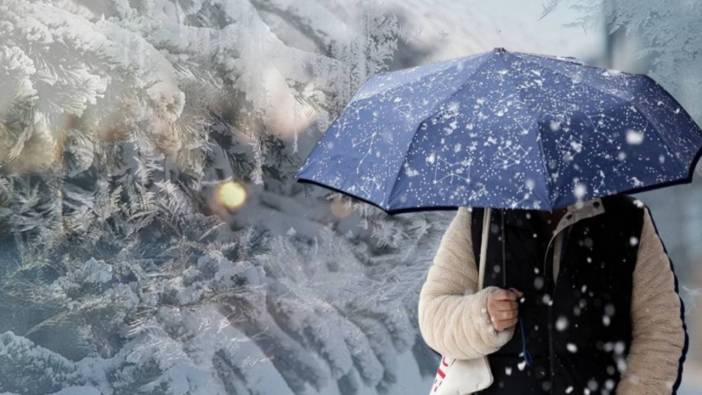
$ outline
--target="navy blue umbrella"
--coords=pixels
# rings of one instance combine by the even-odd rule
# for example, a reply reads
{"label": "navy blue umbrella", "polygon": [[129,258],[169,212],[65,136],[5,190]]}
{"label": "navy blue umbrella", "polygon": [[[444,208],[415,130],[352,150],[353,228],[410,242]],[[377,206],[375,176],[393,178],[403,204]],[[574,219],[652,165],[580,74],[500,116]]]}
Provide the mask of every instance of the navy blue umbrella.
{"label": "navy blue umbrella", "polygon": [[460,206],[553,210],[577,202],[619,193],[629,193],[691,181],[694,167],[702,151],[702,131],[674,98],[650,77],[586,65],[571,58],[561,58],[495,49],[488,52],[438,63],[374,75],[359,90],[317,143],[297,174],[298,181],[317,184],[352,196],[375,205],[390,213],[418,210],[454,208]]}

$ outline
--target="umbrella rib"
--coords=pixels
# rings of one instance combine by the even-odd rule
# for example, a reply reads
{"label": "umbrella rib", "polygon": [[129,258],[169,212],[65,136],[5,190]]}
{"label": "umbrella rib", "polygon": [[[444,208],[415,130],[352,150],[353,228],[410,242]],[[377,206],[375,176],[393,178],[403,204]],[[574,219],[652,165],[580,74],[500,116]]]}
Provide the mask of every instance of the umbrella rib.
{"label": "umbrella rib", "polygon": [[545,184],[547,202],[550,209],[554,209],[555,202],[551,198],[551,187],[549,173],[546,165],[545,158],[546,158],[545,153],[540,132],[540,122],[542,114],[542,110],[539,108],[539,112],[534,121],[537,125],[537,132],[536,139],[539,148],[541,159],[542,170],[544,175],[544,186]]}
{"label": "umbrella rib", "polygon": [[[440,62],[430,64],[425,66],[437,67],[437,69],[428,74],[419,74],[415,79],[407,81],[403,81],[402,84],[390,87],[380,93],[376,91],[373,95],[357,98],[355,94],[350,101],[362,101],[379,94],[386,95],[390,95],[394,92],[402,89],[407,85],[416,83],[434,74],[445,70],[457,63],[462,63],[487,54],[483,53],[476,53],[462,58],[460,57],[451,58]],[[416,69],[423,66],[421,65],[406,69],[394,70],[375,73],[363,85],[372,79],[394,74],[405,71]],[[362,86],[357,93],[361,93],[363,89]]]}
{"label": "umbrella rib", "polygon": [[[586,87],[591,88],[603,94],[613,98],[618,101],[622,101],[627,103],[631,103],[626,99],[618,96],[610,92],[601,89],[595,85],[587,85],[587,84],[582,86]],[[552,72],[561,76],[567,79],[571,78],[571,77],[545,63],[540,67],[548,68]],[[531,61],[522,57],[517,54],[511,53],[515,56],[526,62],[531,62]],[[596,69],[596,66],[589,66]],[[628,73],[626,74],[632,75]],[[637,75],[639,74],[632,74]]]}
{"label": "umbrella rib", "polygon": [[[675,159],[675,163],[681,168],[686,175],[689,171],[689,169],[681,163],[679,158],[675,155],[673,155],[673,151],[670,149],[674,146],[670,142],[669,137],[659,131],[659,129],[651,120],[646,113],[639,108],[634,105],[637,110],[646,120],[649,124],[653,126],[653,129],[657,134],[664,142],[664,148],[668,151],[669,155]],[[702,149],[702,147],[699,148]]]}
{"label": "umbrella rib", "polygon": [[477,73],[485,64],[486,60],[490,58],[491,53],[484,54],[484,58],[480,63],[466,78],[459,86],[459,87],[450,94],[437,102],[437,103],[428,114],[428,115],[422,118],[415,127],[404,154],[403,158],[397,171],[389,192],[386,196],[386,202],[382,205],[389,208],[390,201],[393,196],[398,179],[403,167],[406,162],[407,156],[420,126],[427,120],[431,118],[437,114],[439,109],[443,103],[449,100],[466,87],[471,81],[471,77]]}
{"label": "umbrella rib", "polygon": [[[692,125],[687,131],[692,131],[696,129],[700,134],[699,137],[702,143],[702,131],[699,126],[680,103],[674,98],[656,81],[648,75],[642,75],[643,78],[647,80],[652,84],[664,95],[670,98],[677,104],[679,109],[692,121]],[[669,142],[668,136],[663,133],[656,126],[655,130],[661,138],[665,140],[668,145],[666,148],[670,149],[673,146],[667,142]],[[635,107],[649,123],[655,126],[654,124],[648,116],[647,113],[637,106],[638,100],[634,105]],[[682,164],[684,169],[687,170],[686,166]],[[702,145],[699,149],[698,150],[702,149]],[[666,107],[671,108],[670,105]]]}
{"label": "umbrella rib", "polygon": [[[681,167],[681,164],[676,156],[672,154],[671,149],[671,145],[667,136],[660,132],[656,126],[651,120],[636,104],[634,100],[629,100],[618,96],[606,91],[595,85],[587,85],[587,86],[601,93],[614,99],[621,104],[630,105],[634,107],[645,119],[649,124],[653,126],[655,131],[661,138],[665,143],[665,149],[676,159],[676,163]],[[559,71],[548,66],[544,66],[549,68],[553,72],[562,76],[568,79],[568,76]],[[643,77],[651,78],[650,77],[640,74],[631,74],[629,75]],[[687,171],[687,169],[683,167],[684,171]]]}
{"label": "umbrella rib", "polygon": [[[696,153],[692,155],[692,162],[687,166],[679,162],[679,159],[674,155],[672,155],[671,150],[672,145],[669,142],[668,136],[663,133],[656,126],[655,130],[660,137],[667,142],[666,148],[676,160],[681,167],[688,173],[687,176],[691,183],[695,168],[696,158],[699,158],[702,151],[702,144],[697,148]],[[641,76],[655,86],[663,94],[673,100],[687,117],[692,121],[692,125],[688,131],[696,130],[699,134],[700,142],[702,142],[702,130],[700,127],[679,102],[656,81],[648,75],[642,74]],[[655,126],[646,113],[640,108],[633,104],[635,107],[650,124]]]}
{"label": "umbrella rib", "polygon": [[[614,99],[621,104],[627,104],[633,106],[653,128],[657,135],[665,142],[664,147],[675,160],[678,167],[682,169],[684,173],[687,173],[687,179],[691,180],[691,176],[694,171],[694,163],[691,169],[689,169],[681,163],[679,158],[672,154],[670,140],[665,134],[660,132],[659,128],[652,121],[644,111],[638,106],[636,101],[623,98],[602,89],[596,85],[586,85],[586,86]],[[650,80],[657,85],[661,85],[650,77],[644,74],[628,73],[623,73],[633,77],[642,77]],[[565,78],[569,78],[568,76],[560,71],[555,69],[547,64],[542,65],[553,72],[562,76]],[[668,92],[660,86],[658,87],[664,93],[669,96]],[[702,146],[698,149],[702,152]],[[637,188],[631,189],[636,191]],[[521,56],[520,59],[524,59]],[[587,65],[593,67],[595,66]]]}
{"label": "umbrella rib", "polygon": [[[636,109],[653,128],[665,143],[664,148],[670,153],[671,146],[668,137],[661,133],[656,126],[646,114],[636,105],[634,100],[629,100],[602,89],[596,85],[585,85],[584,87],[593,89],[594,90],[612,98],[620,105],[631,105]],[[566,78],[570,78],[569,76],[545,63],[541,66],[547,68],[552,72]],[[631,76],[643,76],[649,78],[651,77],[640,74],[625,73]],[[510,53],[524,61],[529,61],[518,54]],[[679,160],[676,156],[672,155],[675,159],[678,167],[682,166]],[[687,167],[682,169],[687,173]],[[539,139],[539,144],[542,148],[541,143]],[[540,118],[541,112],[539,116]]]}
{"label": "umbrella rib", "polygon": [[[540,133],[540,129],[539,125],[543,112],[543,106],[539,103],[538,109],[538,113],[534,119],[532,120],[532,124],[536,122],[537,130],[536,140],[538,144],[540,154],[540,158],[539,162],[541,162],[542,170],[544,177],[544,185],[546,189],[546,195],[547,203],[550,209],[553,209],[555,203],[551,199],[551,185],[549,179],[549,173],[546,165],[545,158],[545,150],[544,150]],[[524,97],[521,90],[517,86],[513,84],[513,87],[522,102],[525,103]],[[514,53],[509,52],[510,56]]]}

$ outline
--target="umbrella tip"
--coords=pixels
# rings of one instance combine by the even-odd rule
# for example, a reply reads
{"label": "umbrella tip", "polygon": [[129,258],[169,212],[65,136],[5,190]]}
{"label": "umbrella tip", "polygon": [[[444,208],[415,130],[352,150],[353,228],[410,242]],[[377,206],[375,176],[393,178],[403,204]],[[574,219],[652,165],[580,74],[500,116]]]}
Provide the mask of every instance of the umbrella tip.
{"label": "umbrella tip", "polygon": [[503,47],[496,47],[495,46],[494,51],[498,53],[502,53],[506,52],[506,49]]}

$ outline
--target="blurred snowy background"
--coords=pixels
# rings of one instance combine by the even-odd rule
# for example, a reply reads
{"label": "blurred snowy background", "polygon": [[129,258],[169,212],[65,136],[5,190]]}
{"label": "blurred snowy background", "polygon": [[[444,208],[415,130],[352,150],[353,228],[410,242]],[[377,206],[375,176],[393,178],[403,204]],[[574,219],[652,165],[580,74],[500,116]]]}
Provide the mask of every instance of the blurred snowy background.
{"label": "blurred snowy background", "polygon": [[[363,81],[374,73],[457,57],[495,48],[578,57],[590,63],[653,75],[702,124],[702,3],[698,1],[576,0],[519,1],[361,0],[0,0],[0,394],[425,394],[429,390],[437,359],[419,337],[415,318],[418,292],[441,236],[454,212],[405,214],[394,217],[313,186],[296,184],[292,177],[313,144]],[[698,167],[695,184],[640,195],[650,206],[676,267],[687,308],[691,342],[681,394],[702,393],[702,172]]]}

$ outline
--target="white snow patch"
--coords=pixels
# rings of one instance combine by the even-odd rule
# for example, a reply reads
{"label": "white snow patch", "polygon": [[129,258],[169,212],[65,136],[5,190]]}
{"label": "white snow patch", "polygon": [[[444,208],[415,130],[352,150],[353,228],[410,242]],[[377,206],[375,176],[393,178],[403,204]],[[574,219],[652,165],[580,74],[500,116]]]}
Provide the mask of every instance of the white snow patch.
{"label": "white snow patch", "polygon": [[526,178],[525,184],[526,186],[530,191],[534,189],[535,185],[535,181],[533,179],[529,178],[527,180]]}
{"label": "white snow patch", "polygon": [[433,152],[425,158],[425,161],[428,163],[433,164],[435,162],[436,158],[436,154]]}
{"label": "white snow patch", "polygon": [[573,189],[573,193],[575,197],[579,200],[583,200],[587,193],[587,186],[584,184],[579,182],[577,183],[576,183]]}
{"label": "white snow patch", "polygon": [[54,392],[48,395],[103,395],[100,391],[94,387],[90,386],[68,386],[57,392]]}
{"label": "white snow patch", "polygon": [[572,142],[570,144],[572,149],[578,153],[579,153],[582,151],[582,147],[583,147],[582,143],[574,141],[570,141]]}
{"label": "white snow patch", "polygon": [[628,129],[626,132],[626,142],[631,145],[639,145],[643,142],[644,138],[644,132],[642,131],[632,129]]}

